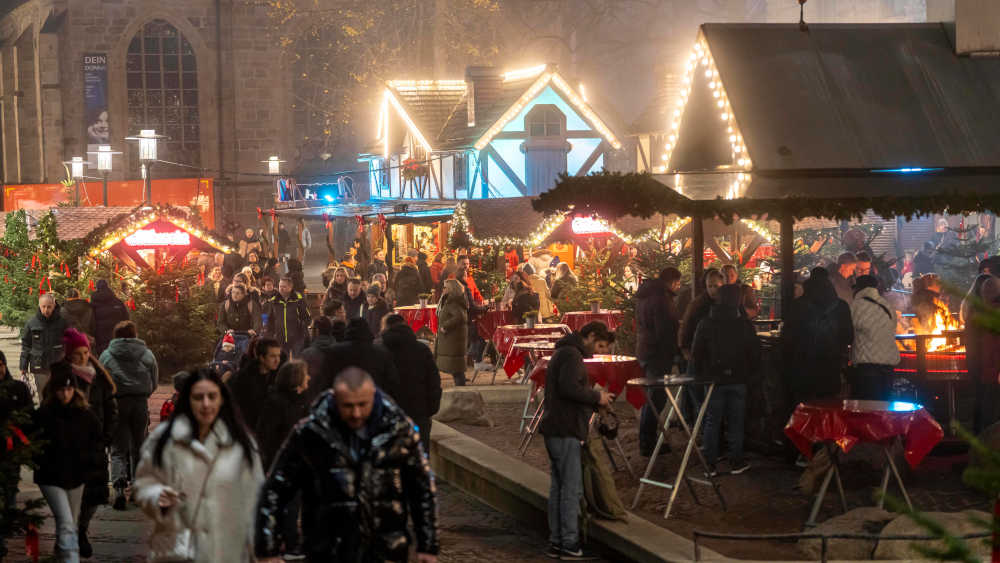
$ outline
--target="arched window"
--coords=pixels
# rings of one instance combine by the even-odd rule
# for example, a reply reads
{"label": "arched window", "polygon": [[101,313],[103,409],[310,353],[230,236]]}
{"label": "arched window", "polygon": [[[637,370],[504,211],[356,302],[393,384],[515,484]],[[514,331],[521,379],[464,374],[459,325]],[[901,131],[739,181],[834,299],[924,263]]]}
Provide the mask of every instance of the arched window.
{"label": "arched window", "polygon": [[541,104],[531,110],[525,117],[528,132],[530,137],[559,137],[563,135],[565,120],[565,116],[555,105]]}
{"label": "arched window", "polygon": [[[127,67],[128,133],[133,134],[143,129],[152,129],[169,137],[162,143],[159,158],[196,166],[201,165],[201,156],[196,59],[191,45],[174,26],[163,20],[154,20],[145,24],[133,38],[128,48]],[[170,174],[185,175],[185,169],[177,168]]]}

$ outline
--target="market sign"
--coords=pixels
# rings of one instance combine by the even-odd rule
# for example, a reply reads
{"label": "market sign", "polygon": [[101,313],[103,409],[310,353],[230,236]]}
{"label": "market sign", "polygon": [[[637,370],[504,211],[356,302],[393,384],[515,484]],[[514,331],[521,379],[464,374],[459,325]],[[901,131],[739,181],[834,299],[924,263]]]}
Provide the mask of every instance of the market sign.
{"label": "market sign", "polygon": [[611,234],[610,228],[606,222],[602,220],[587,216],[573,217],[571,226],[573,233],[579,235],[592,235]]}
{"label": "market sign", "polygon": [[150,229],[141,229],[128,236],[124,239],[126,244],[134,248],[168,247],[183,246],[189,246],[191,243],[191,237],[186,231],[180,230],[165,232],[160,232]]}

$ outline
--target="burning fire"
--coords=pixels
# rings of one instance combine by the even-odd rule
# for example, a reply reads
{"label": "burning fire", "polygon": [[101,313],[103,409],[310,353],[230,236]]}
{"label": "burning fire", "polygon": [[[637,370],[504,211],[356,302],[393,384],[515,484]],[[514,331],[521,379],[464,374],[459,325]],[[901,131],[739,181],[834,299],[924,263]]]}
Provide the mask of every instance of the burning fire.
{"label": "burning fire", "polygon": [[[927,352],[965,352],[964,346],[949,342],[949,338],[943,335],[946,331],[956,331],[962,329],[958,319],[952,316],[944,302],[934,297],[934,315],[925,321],[921,321],[918,315],[913,321],[913,333],[919,334],[942,335],[942,337],[927,339]],[[911,350],[912,341],[904,347]]]}

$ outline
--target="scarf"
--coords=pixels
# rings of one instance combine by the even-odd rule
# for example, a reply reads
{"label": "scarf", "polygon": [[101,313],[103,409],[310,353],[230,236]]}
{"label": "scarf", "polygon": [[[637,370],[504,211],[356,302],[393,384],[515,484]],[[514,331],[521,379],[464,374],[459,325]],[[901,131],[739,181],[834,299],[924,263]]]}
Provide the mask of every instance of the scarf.
{"label": "scarf", "polygon": [[73,373],[88,384],[92,383],[96,375],[96,368],[92,365],[89,364],[83,367],[73,365],[72,368]]}

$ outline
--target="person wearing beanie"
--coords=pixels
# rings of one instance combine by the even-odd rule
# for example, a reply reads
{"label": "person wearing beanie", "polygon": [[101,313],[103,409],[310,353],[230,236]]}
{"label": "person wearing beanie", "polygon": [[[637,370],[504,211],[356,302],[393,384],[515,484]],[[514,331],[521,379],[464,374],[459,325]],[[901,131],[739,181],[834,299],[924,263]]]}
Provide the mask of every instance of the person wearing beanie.
{"label": "person wearing beanie", "polygon": [[739,314],[740,288],[738,284],[726,284],[719,288],[718,299],[711,307],[708,317],[701,321],[695,331],[689,373],[695,377],[714,381],[716,385],[708,404],[703,437],[705,458],[708,464],[708,472],[712,477],[717,473],[716,466],[720,451],[719,442],[723,417],[725,418],[730,474],[744,473],[750,466],[745,460],[743,447],[747,381],[759,368],[761,350],[759,340],[750,321]]}
{"label": "person wearing beanie", "polygon": [[310,396],[317,395],[316,390],[324,391],[332,388],[334,377],[348,367],[358,367],[371,375],[379,389],[389,395],[394,397],[400,382],[398,371],[391,354],[383,345],[374,343],[374,335],[366,320],[358,318],[350,320],[347,324],[343,341],[336,344],[326,350],[324,358],[325,371],[311,382]]}
{"label": "person wearing beanie", "polygon": [[82,555],[78,535],[78,517],[86,483],[91,482],[105,471],[101,458],[94,453],[103,448],[104,440],[100,422],[88,407],[86,395],[77,386],[78,379],[69,363],[64,360],[51,364],[51,376],[44,390],[41,406],[32,416],[32,425],[42,445],[33,477],[55,518],[56,539],[54,553],[56,561],[77,563]]}
{"label": "person wearing beanie", "polygon": [[430,290],[424,287],[414,258],[408,256],[404,258],[403,263],[399,271],[394,278],[394,290],[396,302],[396,306],[408,306],[417,304],[419,301],[419,295]]}
{"label": "person wearing beanie", "polygon": [[62,346],[62,336],[68,324],[51,292],[40,296],[38,300],[38,310],[27,320],[21,334],[21,351],[19,365],[22,379],[27,381],[29,371],[33,376],[35,386],[34,393],[38,398],[47,382],[50,364],[62,357],[64,353]]}
{"label": "person wearing beanie", "polygon": [[113,337],[114,328],[118,323],[129,319],[129,311],[123,302],[112,291],[107,281],[102,279],[96,283],[96,289],[91,295],[91,303],[93,310],[95,332],[94,336],[95,342],[95,353],[99,356],[109,344]]}
{"label": "person wearing beanie", "polygon": [[849,380],[851,390],[850,397],[855,399],[888,401],[895,366],[900,362],[900,356],[895,337],[897,318],[894,308],[880,293],[878,279],[871,275],[861,275],[856,280],[854,299],[851,304],[851,314],[854,331],[854,340],[851,348],[852,364]]}
{"label": "person wearing beanie", "polygon": [[158,384],[158,364],[152,352],[138,336],[137,327],[132,321],[122,321],[115,327],[114,338],[100,357],[100,363],[105,366],[114,381],[119,415],[112,444],[112,480],[116,495],[113,506],[117,510],[125,510],[126,504],[125,492],[132,482],[140,456],[140,448],[146,437],[149,417],[148,401]]}
{"label": "person wearing beanie", "polygon": [[362,305],[361,316],[368,324],[372,332],[378,332],[381,326],[382,318],[389,313],[389,308],[386,302],[381,295],[382,289],[379,284],[372,284],[366,291],[366,302]]}
{"label": "person wearing beanie", "polygon": [[78,522],[78,538],[80,549],[80,556],[84,558],[92,556],[93,552],[88,536],[89,525],[98,507],[109,503],[109,493],[108,486],[110,479],[108,468],[109,462],[108,449],[112,444],[118,421],[118,408],[115,396],[117,391],[115,384],[110,374],[92,353],[89,339],[77,330],[72,328],[66,330],[63,336],[63,346],[77,385],[88,401],[90,410],[100,423],[102,439],[100,446],[93,454],[102,460],[101,471],[86,482]]}

